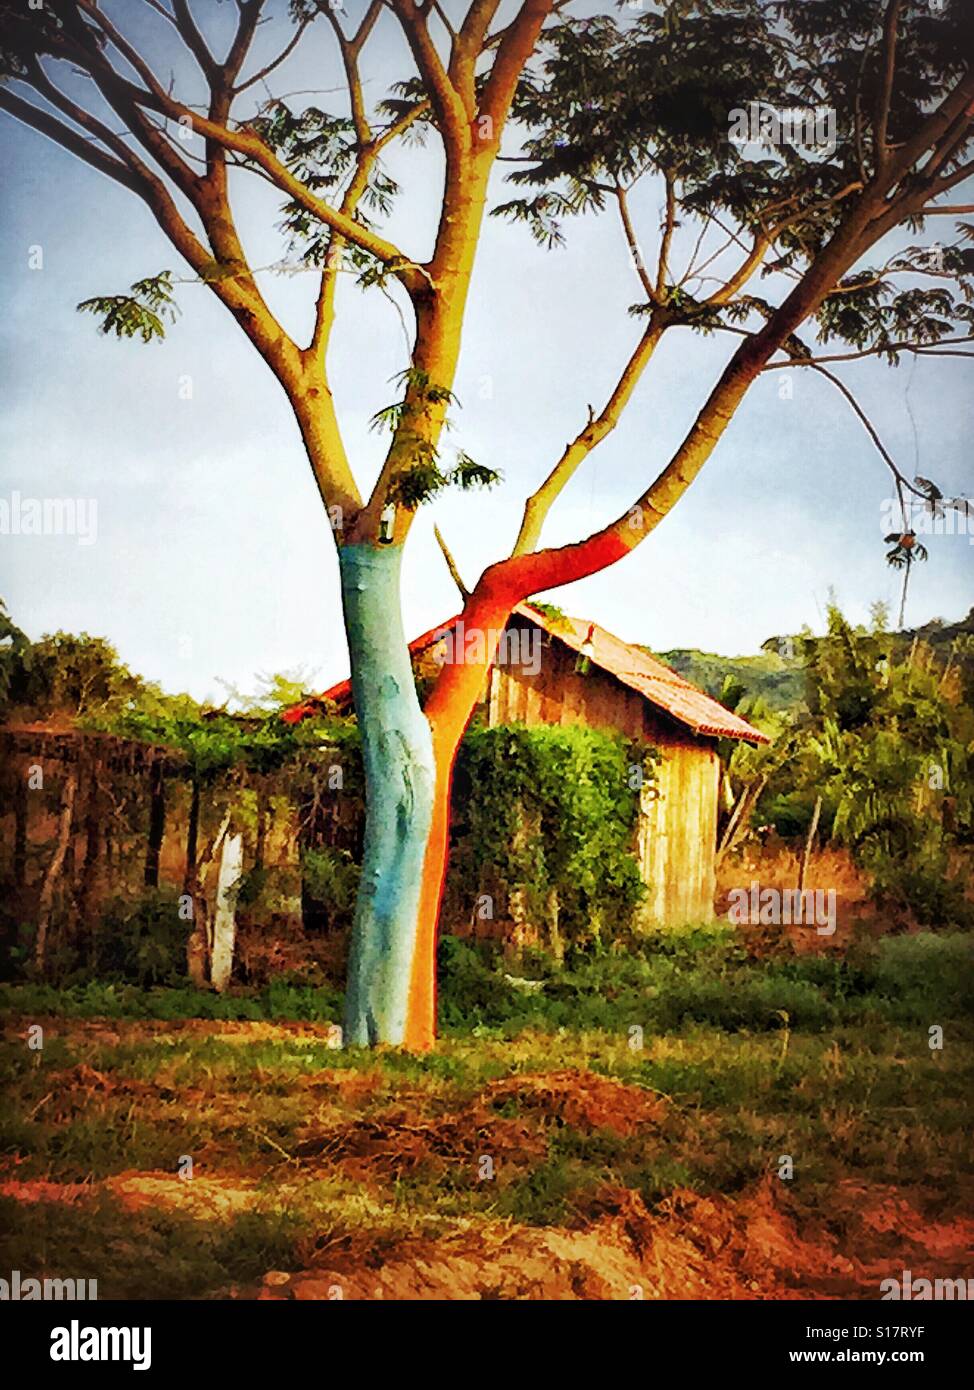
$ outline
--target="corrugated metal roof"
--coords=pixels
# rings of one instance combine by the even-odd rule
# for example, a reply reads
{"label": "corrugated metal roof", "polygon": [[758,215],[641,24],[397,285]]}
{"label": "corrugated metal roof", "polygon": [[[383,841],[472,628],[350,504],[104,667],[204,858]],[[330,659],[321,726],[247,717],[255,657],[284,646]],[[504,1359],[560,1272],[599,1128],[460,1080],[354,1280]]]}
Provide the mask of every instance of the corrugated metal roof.
{"label": "corrugated metal roof", "polygon": [[533,621],[574,650],[579,651],[591,630],[592,662],[645,697],[653,704],[698,733],[768,743],[771,739],[639,647],[625,642],[596,623],[574,618],[555,619],[528,604],[521,604],[515,611]]}
{"label": "corrugated metal roof", "polygon": [[[591,631],[591,661],[679,722],[701,735],[770,743],[768,737],[639,647],[625,642],[597,624],[571,617],[555,617],[527,603],[521,603],[513,611],[532,622],[577,653]],[[411,652],[420,653],[448,631],[459,620],[457,615],[416,638],[410,645]],[[351,681],[346,680],[333,686],[318,698],[342,705],[351,697]],[[295,722],[312,710],[314,702],[307,702],[284,713],[288,722]]]}

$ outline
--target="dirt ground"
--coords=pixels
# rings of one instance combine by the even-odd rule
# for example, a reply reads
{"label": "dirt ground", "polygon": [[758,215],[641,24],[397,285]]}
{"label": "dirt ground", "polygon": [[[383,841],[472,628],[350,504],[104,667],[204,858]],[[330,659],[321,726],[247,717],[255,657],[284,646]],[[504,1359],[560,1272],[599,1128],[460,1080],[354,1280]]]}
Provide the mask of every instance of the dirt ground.
{"label": "dirt ground", "polygon": [[[56,1222],[58,1210],[96,1221],[106,1199],[136,1222],[172,1215],[211,1234],[273,1203],[304,1211],[302,1232],[288,1260],[205,1290],[202,1296],[250,1299],[710,1299],[879,1298],[881,1280],[901,1271],[974,1279],[974,1219],[971,1187],[962,1182],[948,1209],[926,1185],[884,1184],[847,1173],[826,1193],[808,1194],[769,1173],[728,1196],[676,1184],[656,1201],[618,1180],[618,1160],[607,1161],[600,1177],[597,1145],[638,1158],[663,1147],[678,1102],[658,1091],[576,1066],[500,1076],[473,1089],[390,1078],[380,1061],[289,1074],[288,1087],[299,1121],[287,1143],[268,1137],[267,1160],[234,1153],[222,1130],[189,1182],[161,1169],[125,1169],[75,1180],[32,1174],[30,1158],[7,1153],[0,1168],[0,1197]],[[118,1046],[158,1048],[159,1061],[151,1077],[78,1060],[48,1075],[27,1119],[59,1129],[112,1105],[112,1114],[158,1116],[161,1106],[203,1110],[233,1101],[200,1063],[189,1084],[171,1076],[173,1049],[189,1039],[231,1051],[269,1045],[308,1048],[327,1038],[327,1025],[250,1023],[120,1023],[98,1020],[74,1023],[66,1031],[98,1061]],[[574,1191],[563,1219],[526,1221],[499,1214],[492,1206],[437,1217],[438,1225],[383,1224],[387,1204],[421,1179],[410,1200],[431,1207],[438,1186],[462,1180],[475,1190],[483,1154],[492,1168],[523,1181],[543,1169],[553,1136],[569,1135],[590,1157],[589,1180]],[[311,1193],[338,1182],[326,1219],[306,1202]],[[334,1226],[346,1200],[360,1215],[356,1221]],[[257,1090],[266,1074],[263,1062],[253,1078]],[[371,1202],[377,1217],[360,1219]]]}

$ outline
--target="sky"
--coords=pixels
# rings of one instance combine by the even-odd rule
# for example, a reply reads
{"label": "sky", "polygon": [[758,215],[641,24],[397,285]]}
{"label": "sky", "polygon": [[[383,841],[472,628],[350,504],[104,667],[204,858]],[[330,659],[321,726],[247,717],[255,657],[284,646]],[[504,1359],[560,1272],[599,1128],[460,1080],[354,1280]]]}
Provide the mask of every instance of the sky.
{"label": "sky", "polygon": [[[309,688],[321,689],[348,672],[333,541],[284,393],[221,305],[188,272],[139,199],[0,112],[0,379],[0,500],[74,498],[97,504],[94,536],[0,534],[0,591],[14,619],[33,638],[58,629],[108,637],[130,668],[168,688],[222,704],[227,685],[250,691],[258,673],[301,670]],[[875,599],[898,608],[900,577],[884,563],[890,475],[858,420],[832,384],[811,372],[767,372],[756,382],[699,479],[659,529],[619,565],[546,597],[563,608],[657,651],[690,646],[731,655],[753,653],[768,636],[821,626],[831,590],[852,619],[864,622]],[[546,252],[519,226],[487,219],[467,315],[450,443],[503,474],[503,484],[489,493],[449,494],[422,508],[406,548],[403,605],[407,633],[419,633],[456,612],[459,599],[432,535],[438,521],[468,583],[513,544],[525,498],[611,389],[641,330],[627,311],[640,291],[617,224],[607,217],[571,222],[565,248]],[[576,540],[620,513],[668,461],[734,348],[730,336],[700,337],[681,329],[666,336],[619,427],[585,462],[550,514],[545,543]],[[903,359],[895,370],[873,359],[838,367],[906,475],[933,478],[946,496],[971,495],[972,362],[961,358]],[[369,428],[373,413],[397,397],[393,378],[407,362],[403,323],[393,301],[348,282],[342,286],[329,366],[349,455],[364,490],[375,478],[386,441]],[[76,304],[167,268],[175,271],[180,315],[161,344],[106,338]],[[929,562],[913,569],[906,624],[962,617],[974,602],[974,535],[931,536]],[[389,232],[416,259],[429,253],[441,169],[433,147],[406,151],[389,163],[403,189]],[[267,185],[241,174],[233,190],[237,218],[254,266],[280,261],[279,199]],[[308,99],[337,110],[340,72],[325,27],[274,76],[274,94],[324,90]],[[305,342],[314,308],[314,275],[267,270],[259,277],[264,294],[291,332]],[[394,20],[384,16],[376,30],[368,92],[376,98],[409,69]],[[161,69],[186,77],[147,6],[133,31]],[[661,193],[650,184],[634,203],[641,240],[653,253]],[[200,2],[196,8],[217,48],[235,7]],[[278,46],[282,30],[276,18],[262,30],[252,69]],[[510,197],[500,165],[490,202]]]}

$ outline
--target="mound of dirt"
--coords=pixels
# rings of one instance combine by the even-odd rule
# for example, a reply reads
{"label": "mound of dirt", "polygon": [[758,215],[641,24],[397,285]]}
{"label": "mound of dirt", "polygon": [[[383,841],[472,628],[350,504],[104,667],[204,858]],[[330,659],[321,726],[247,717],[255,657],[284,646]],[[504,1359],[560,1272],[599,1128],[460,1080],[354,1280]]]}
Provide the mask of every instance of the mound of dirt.
{"label": "mound of dirt", "polygon": [[665,1103],[654,1093],[585,1071],[565,1070],[553,1074],[516,1076],[490,1083],[468,1106],[445,1118],[418,1123],[409,1104],[401,1104],[376,1116],[321,1127],[310,1124],[300,1135],[293,1153],[308,1162],[339,1163],[355,1177],[407,1175],[422,1166],[473,1165],[486,1154],[496,1163],[522,1168],[544,1158],[547,1151],[546,1131],[553,1126],[568,1126],[588,1134],[602,1129],[628,1138],[659,1122]]}
{"label": "mound of dirt", "polygon": [[592,1194],[575,1229],[518,1227],[496,1223],[472,1223],[439,1241],[413,1239],[401,1242],[377,1269],[352,1255],[339,1266],[268,1274],[262,1286],[244,1295],[264,1299],[513,1299],[517,1300],[618,1299],[737,1299],[879,1298],[881,1281],[906,1267],[926,1277],[974,1275],[974,1223],[964,1218],[932,1225],[923,1212],[924,1194],[841,1183],[830,1203],[830,1228],[838,1216],[845,1229],[841,1239],[810,1214],[802,1214],[781,1182],[772,1177],[739,1198],[709,1197],[678,1189],[650,1212],[637,1192],[609,1185]]}
{"label": "mound of dirt", "polygon": [[420,1124],[409,1118],[409,1112],[400,1108],[373,1119],[360,1119],[348,1124],[341,1124],[321,1132],[305,1131],[293,1149],[296,1156],[307,1161],[339,1162],[349,1174],[359,1177],[381,1176],[399,1178],[424,1167],[439,1170],[448,1164],[473,1166],[484,1153],[497,1160],[523,1165],[542,1159],[547,1151],[543,1138],[520,1122],[497,1116],[478,1106],[463,1115]]}
{"label": "mound of dirt", "polygon": [[544,1123],[562,1124],[586,1132],[607,1130],[624,1137],[630,1137],[646,1127],[657,1124],[663,1117],[665,1102],[657,1093],[587,1071],[567,1069],[536,1075],[515,1075],[492,1083],[483,1094],[484,1103],[496,1107],[513,1101],[519,1113],[535,1116]]}
{"label": "mound of dirt", "polygon": [[[707,1196],[680,1188],[650,1210],[636,1190],[608,1184],[578,1202],[572,1227],[526,1227],[488,1217],[444,1223],[444,1236],[398,1238],[363,1228],[304,1250],[305,1268],[269,1271],[256,1286],[213,1291],[218,1296],[272,1300],[394,1299],[399,1300],[559,1300],[879,1298],[881,1280],[911,1268],[915,1277],[974,1277],[974,1218],[931,1216],[929,1193],[845,1181],[830,1191],[826,1207],[805,1209],[783,1182],[772,1177],[737,1197]],[[265,1195],[255,1180],[197,1177],[186,1183],[168,1174],[129,1172],[100,1182],[61,1184],[42,1180],[2,1181],[0,1195],[26,1203],[91,1203],[101,1191],[112,1193],[128,1210],[176,1210],[201,1221],[225,1220],[259,1205]],[[970,1209],[970,1189],[964,1195],[964,1209]]]}
{"label": "mound of dirt", "polygon": [[745,1204],[701,1199],[690,1193],[677,1194],[657,1212],[649,1212],[638,1193],[622,1188],[605,1188],[592,1199],[589,1221],[578,1229],[517,1227],[498,1224],[476,1224],[441,1241],[407,1240],[376,1270],[351,1260],[341,1268],[270,1272],[261,1288],[248,1294],[263,1299],[549,1300],[736,1299],[801,1297],[784,1276],[790,1265],[782,1255],[800,1243],[790,1221],[774,1209],[771,1191]]}

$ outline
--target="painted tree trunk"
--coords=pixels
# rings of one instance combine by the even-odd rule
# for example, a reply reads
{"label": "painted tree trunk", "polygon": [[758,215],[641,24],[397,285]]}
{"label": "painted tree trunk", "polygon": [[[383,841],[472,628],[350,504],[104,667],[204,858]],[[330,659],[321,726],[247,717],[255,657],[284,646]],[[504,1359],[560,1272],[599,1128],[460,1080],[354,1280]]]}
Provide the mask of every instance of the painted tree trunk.
{"label": "painted tree trunk", "polygon": [[242,873],[243,857],[243,836],[238,833],[224,837],[219,867],[215,911],[213,920],[210,981],[216,992],[224,992],[229,982],[232,969],[236,926],[235,917],[236,899]]}
{"label": "painted tree trunk", "polygon": [[431,730],[418,701],[400,610],[401,547],[349,543],[340,550],[343,606],[366,782],[366,824],[360,885],[350,943],[345,1020],[345,1042],[350,1045],[403,1044],[406,1040],[424,863],[434,801],[435,771]]}
{"label": "painted tree trunk", "polygon": [[[444,666],[425,709],[431,726],[436,767],[433,810],[423,869],[415,951],[410,992],[409,1022],[404,1044],[414,1051],[426,1051],[434,1046],[436,1027],[436,961],[437,927],[448,860],[450,811],[453,772],[458,746],[481,693],[495,653],[486,640],[482,643],[483,661],[459,663]],[[512,588],[489,589],[469,599],[462,618],[467,632],[478,630],[486,634],[502,632],[521,594]]]}
{"label": "painted tree trunk", "polygon": [[448,859],[452,777],[456,748],[451,748],[447,739],[433,735],[436,764],[432,818],[423,864],[419,899],[415,949],[410,983],[408,1020],[404,1043],[411,1051],[429,1051],[435,1043],[437,1002],[436,987],[436,955],[438,920]]}

